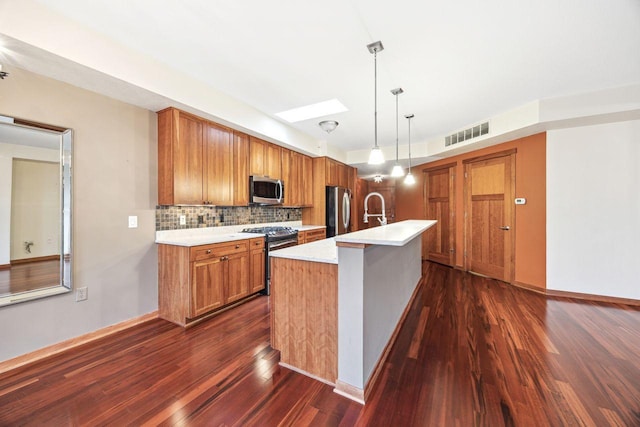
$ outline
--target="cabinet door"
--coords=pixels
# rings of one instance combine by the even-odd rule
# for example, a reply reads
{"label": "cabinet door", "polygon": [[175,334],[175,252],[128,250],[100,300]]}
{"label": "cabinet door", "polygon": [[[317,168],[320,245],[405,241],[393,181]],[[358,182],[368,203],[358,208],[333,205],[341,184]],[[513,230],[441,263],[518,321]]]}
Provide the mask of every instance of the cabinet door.
{"label": "cabinet door", "polygon": [[304,155],[300,155],[302,160],[301,173],[301,204],[304,206],[313,206],[314,187],[313,182],[313,160],[311,157]]}
{"label": "cabinet door", "polygon": [[225,263],[217,257],[209,260],[193,262],[192,267],[191,295],[190,316],[192,318],[216,309],[224,304],[224,290],[223,286],[224,280],[224,269]]}
{"label": "cabinet door", "polygon": [[203,181],[203,185],[205,197],[205,203],[210,204],[229,206],[233,205],[234,197],[233,168],[234,149],[233,148],[232,132],[226,128],[217,126],[211,123],[206,123],[205,128],[204,158],[206,174]]}
{"label": "cabinet door", "polygon": [[274,179],[282,179],[281,164],[281,147],[273,144],[267,144],[267,154],[266,163],[265,167],[267,176]]}
{"label": "cabinet door", "polygon": [[264,247],[259,249],[252,249],[250,257],[250,293],[254,293],[263,290],[265,287],[265,251]]}
{"label": "cabinet door", "polygon": [[248,135],[234,131],[233,147],[234,153],[233,159],[234,163],[233,173],[234,175],[234,197],[233,204],[237,206],[244,206],[248,205],[249,201],[249,139]]}
{"label": "cabinet door", "polygon": [[350,167],[346,165],[342,164],[338,164],[337,170],[339,186],[346,188],[349,188],[349,172]]}
{"label": "cabinet door", "polygon": [[326,171],[326,185],[331,186],[336,186],[340,185],[339,181],[338,170],[338,163],[335,161],[327,158],[325,163]]}
{"label": "cabinet door", "polygon": [[267,152],[267,142],[250,136],[250,175],[261,176],[266,176],[266,171],[265,167]]}
{"label": "cabinet door", "polygon": [[225,302],[229,303],[243,298],[249,294],[249,252],[244,252],[226,256],[224,261],[227,275],[226,280],[226,295]]}
{"label": "cabinet door", "polygon": [[282,177],[285,187],[285,193],[284,206],[295,206],[295,200],[297,197],[297,186],[295,182],[295,174],[294,155],[295,153],[287,149],[282,149],[281,152],[282,153],[281,157],[282,161],[281,166]]}
{"label": "cabinet door", "polygon": [[177,139],[173,144],[174,152],[174,204],[202,204],[204,200],[203,195],[203,122],[185,114],[179,113]]}

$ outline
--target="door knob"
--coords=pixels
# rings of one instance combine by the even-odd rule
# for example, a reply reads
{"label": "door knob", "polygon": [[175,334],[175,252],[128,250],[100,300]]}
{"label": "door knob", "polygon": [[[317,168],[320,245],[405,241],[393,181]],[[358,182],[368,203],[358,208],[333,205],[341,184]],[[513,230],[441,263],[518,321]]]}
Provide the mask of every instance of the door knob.
{"label": "door knob", "polygon": [[503,226],[499,227],[501,230],[505,230],[506,231],[510,230],[510,227],[508,226]]}

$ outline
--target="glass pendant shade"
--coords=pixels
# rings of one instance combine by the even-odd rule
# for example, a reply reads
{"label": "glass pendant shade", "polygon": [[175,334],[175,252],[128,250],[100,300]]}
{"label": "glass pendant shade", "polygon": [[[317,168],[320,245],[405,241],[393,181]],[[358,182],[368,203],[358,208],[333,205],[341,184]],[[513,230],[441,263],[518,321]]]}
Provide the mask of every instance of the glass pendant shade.
{"label": "glass pendant shade", "polygon": [[368,162],[368,164],[376,165],[385,163],[384,162],[384,157],[382,151],[379,147],[375,147],[371,150]]}
{"label": "glass pendant shade", "polygon": [[392,177],[400,177],[404,176],[404,169],[400,164],[396,163],[393,168],[391,174]]}
{"label": "glass pendant shade", "polygon": [[415,184],[416,181],[412,173],[410,171],[406,176],[404,180],[404,184],[407,185],[411,185]]}

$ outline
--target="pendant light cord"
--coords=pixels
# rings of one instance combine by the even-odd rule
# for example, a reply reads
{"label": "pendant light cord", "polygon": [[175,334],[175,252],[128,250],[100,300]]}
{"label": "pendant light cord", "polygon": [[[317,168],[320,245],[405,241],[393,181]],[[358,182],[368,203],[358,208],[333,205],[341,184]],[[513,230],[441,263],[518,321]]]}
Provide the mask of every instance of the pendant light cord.
{"label": "pendant light cord", "polygon": [[408,120],[408,146],[409,164],[409,173],[411,173],[411,117],[409,117]]}
{"label": "pendant light cord", "polygon": [[399,93],[397,93],[396,96],[396,164],[398,164],[398,159],[399,155],[398,150],[399,141],[398,134],[399,134],[398,127],[398,121],[399,123],[398,116],[398,97]]}
{"label": "pendant light cord", "polygon": [[377,48],[374,51],[374,142],[375,148],[378,148],[377,139]]}

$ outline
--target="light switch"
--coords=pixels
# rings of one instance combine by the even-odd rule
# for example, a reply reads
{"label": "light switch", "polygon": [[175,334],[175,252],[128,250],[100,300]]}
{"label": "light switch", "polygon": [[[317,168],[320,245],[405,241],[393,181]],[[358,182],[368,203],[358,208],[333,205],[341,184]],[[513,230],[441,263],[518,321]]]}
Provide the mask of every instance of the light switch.
{"label": "light switch", "polygon": [[129,216],[128,219],[128,227],[131,228],[137,228],[138,226],[138,217],[136,216]]}

